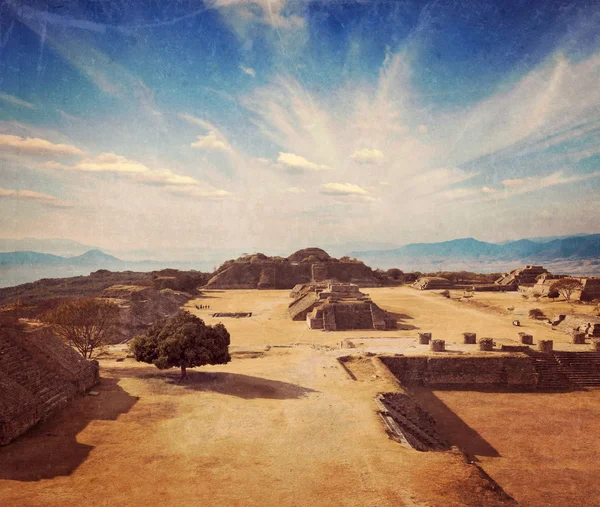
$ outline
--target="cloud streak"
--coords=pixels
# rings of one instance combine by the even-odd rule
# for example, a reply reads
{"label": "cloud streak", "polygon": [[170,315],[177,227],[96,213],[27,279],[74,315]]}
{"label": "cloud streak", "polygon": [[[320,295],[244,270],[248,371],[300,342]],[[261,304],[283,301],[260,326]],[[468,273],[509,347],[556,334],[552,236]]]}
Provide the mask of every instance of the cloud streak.
{"label": "cloud streak", "polygon": [[46,206],[58,208],[68,208],[73,207],[73,204],[59,199],[51,195],[39,192],[28,190],[13,190],[0,187],[0,199],[10,199],[20,201],[36,202]]}
{"label": "cloud streak", "polygon": [[15,96],[0,92],[0,101],[28,109],[32,110],[36,110],[38,108],[34,104],[20,99]]}
{"label": "cloud streak", "polygon": [[8,152],[20,155],[37,157],[48,156],[84,156],[85,152],[72,145],[64,144],[55,144],[49,141],[39,138],[23,137],[12,135],[0,135],[0,152]]}

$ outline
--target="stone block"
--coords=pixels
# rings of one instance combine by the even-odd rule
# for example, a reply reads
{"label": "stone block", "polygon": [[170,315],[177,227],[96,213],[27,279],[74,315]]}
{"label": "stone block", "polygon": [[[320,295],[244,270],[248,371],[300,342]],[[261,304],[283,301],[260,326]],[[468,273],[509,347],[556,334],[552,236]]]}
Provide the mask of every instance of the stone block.
{"label": "stone block", "polygon": [[476,338],[476,333],[468,332],[464,332],[463,334],[464,340],[464,344],[475,344],[477,343]]}
{"label": "stone block", "polygon": [[430,350],[434,352],[441,352],[445,351],[445,340],[436,339],[431,341],[430,346]]}
{"label": "stone block", "polygon": [[430,343],[432,335],[431,333],[419,333],[419,344],[421,344],[426,345]]}
{"label": "stone block", "polygon": [[533,336],[529,334],[525,333],[519,333],[520,340],[520,344],[521,343],[525,345],[533,345]]}
{"label": "stone block", "polygon": [[479,340],[479,349],[482,351],[492,351],[494,347],[494,342],[493,338],[483,338]]}
{"label": "stone block", "polygon": [[553,350],[553,340],[540,340],[538,343],[538,349],[540,352],[547,353],[551,353]]}

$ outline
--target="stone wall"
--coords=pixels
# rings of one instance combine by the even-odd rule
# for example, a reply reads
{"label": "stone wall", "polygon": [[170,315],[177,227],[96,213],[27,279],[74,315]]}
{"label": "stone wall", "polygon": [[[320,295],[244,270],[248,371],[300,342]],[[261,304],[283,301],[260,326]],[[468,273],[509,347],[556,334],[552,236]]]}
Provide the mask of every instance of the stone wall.
{"label": "stone wall", "polygon": [[600,337],[600,317],[596,317],[584,314],[572,314],[568,315],[561,315],[554,318],[553,322],[558,329],[566,333],[584,333],[586,337]]}
{"label": "stone wall", "polygon": [[403,386],[439,386],[472,387],[497,386],[525,388],[530,389],[535,388],[537,381],[537,376],[530,358],[524,355],[514,356],[506,356],[489,357],[459,356],[430,357],[422,356],[380,356],[381,360],[396,377]]}
{"label": "stone wall", "polygon": [[380,286],[381,282],[374,276],[371,268],[361,263],[332,261],[324,263],[293,263],[286,261],[278,261],[236,262],[214,276],[206,284],[206,288],[223,289],[292,289],[298,284],[310,283],[316,276],[318,280],[327,278],[347,283],[355,283],[364,287]]}
{"label": "stone wall", "polygon": [[58,408],[64,405],[75,396],[84,392],[99,381],[98,362],[84,360],[80,355],[53,335],[46,327],[35,332],[19,332],[0,328],[0,445],[6,444]]}

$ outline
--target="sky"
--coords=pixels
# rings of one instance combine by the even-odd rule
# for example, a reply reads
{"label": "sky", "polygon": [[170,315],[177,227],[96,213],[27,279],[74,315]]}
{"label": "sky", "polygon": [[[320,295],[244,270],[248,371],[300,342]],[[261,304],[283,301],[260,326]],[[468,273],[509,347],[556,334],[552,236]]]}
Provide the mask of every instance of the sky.
{"label": "sky", "polygon": [[115,0],[111,2],[0,0],[0,237],[67,238],[111,250],[215,248],[240,248],[246,251],[283,252],[312,245],[431,242],[466,237],[489,241],[600,231],[600,6],[597,2],[464,0],[427,2],[379,0]]}

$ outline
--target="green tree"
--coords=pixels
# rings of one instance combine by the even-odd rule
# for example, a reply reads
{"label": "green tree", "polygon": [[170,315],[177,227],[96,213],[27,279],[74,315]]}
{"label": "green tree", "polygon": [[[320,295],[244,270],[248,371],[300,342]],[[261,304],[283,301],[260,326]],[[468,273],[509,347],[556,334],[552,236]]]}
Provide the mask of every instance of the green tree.
{"label": "green tree", "polygon": [[119,307],[114,303],[92,298],[85,298],[62,304],[55,309],[42,315],[40,320],[51,325],[55,333],[62,339],[81,353],[84,358],[89,359],[99,348],[108,343],[108,339],[118,325]]}
{"label": "green tree", "polygon": [[553,283],[550,287],[550,291],[554,291],[559,293],[560,295],[564,297],[566,301],[570,301],[571,298],[574,292],[582,289],[582,285],[580,281],[576,279],[572,278],[563,278]]}
{"label": "green tree", "polygon": [[188,378],[186,369],[209,364],[227,364],[231,359],[228,350],[230,342],[230,335],[224,326],[220,323],[213,326],[206,325],[203,320],[187,312],[182,311],[169,319],[162,320],[152,325],[146,334],[137,336],[132,340],[130,348],[137,361],[153,364],[160,369],[168,369],[174,367],[181,367],[181,380]]}
{"label": "green tree", "polygon": [[398,280],[402,278],[404,274],[403,271],[397,268],[390,268],[392,269],[388,269],[386,273],[388,277],[389,277],[395,280]]}

